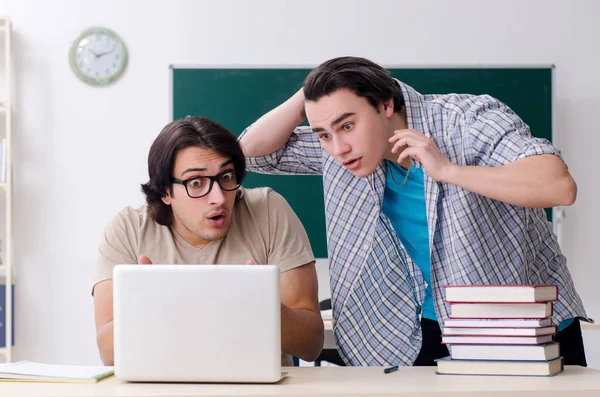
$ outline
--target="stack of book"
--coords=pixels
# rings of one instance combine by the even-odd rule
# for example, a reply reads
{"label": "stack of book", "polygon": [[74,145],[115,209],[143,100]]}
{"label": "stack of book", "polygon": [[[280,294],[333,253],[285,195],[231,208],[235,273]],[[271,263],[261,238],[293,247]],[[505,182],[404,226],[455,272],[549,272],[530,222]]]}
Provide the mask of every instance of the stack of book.
{"label": "stack of book", "polygon": [[563,360],[560,356],[558,343],[553,341],[557,330],[551,319],[552,311],[552,302],[558,299],[558,291],[555,285],[482,285],[480,286],[449,286],[445,288],[446,300],[450,305],[450,318],[444,322],[442,333],[442,343],[449,345],[451,356],[437,360],[437,374],[492,375],[551,376],[563,372]]}

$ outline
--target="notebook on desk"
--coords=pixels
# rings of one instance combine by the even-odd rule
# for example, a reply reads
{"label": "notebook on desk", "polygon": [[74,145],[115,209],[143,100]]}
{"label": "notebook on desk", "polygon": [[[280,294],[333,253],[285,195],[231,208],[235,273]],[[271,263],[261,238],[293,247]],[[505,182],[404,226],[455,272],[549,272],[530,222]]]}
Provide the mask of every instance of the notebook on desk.
{"label": "notebook on desk", "polygon": [[281,378],[280,275],[278,266],[218,265],[117,265],[114,270],[113,281],[114,305],[114,343],[115,375],[122,380],[158,382],[208,382],[261,383],[278,382]]}
{"label": "notebook on desk", "polygon": [[26,361],[6,364],[0,364],[0,381],[40,382],[86,383],[95,383],[108,377],[112,376],[114,372],[113,367],[101,366],[74,366],[45,364]]}

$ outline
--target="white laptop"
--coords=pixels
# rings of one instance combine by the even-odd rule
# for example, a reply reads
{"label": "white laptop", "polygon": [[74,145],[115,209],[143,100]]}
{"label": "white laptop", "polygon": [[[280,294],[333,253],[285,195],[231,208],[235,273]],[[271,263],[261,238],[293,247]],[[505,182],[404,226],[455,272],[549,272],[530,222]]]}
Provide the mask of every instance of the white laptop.
{"label": "white laptop", "polygon": [[114,301],[114,341],[115,375],[122,380],[154,382],[216,382],[261,383],[277,382],[281,379],[280,276],[278,267],[262,265],[117,265],[113,277]]}

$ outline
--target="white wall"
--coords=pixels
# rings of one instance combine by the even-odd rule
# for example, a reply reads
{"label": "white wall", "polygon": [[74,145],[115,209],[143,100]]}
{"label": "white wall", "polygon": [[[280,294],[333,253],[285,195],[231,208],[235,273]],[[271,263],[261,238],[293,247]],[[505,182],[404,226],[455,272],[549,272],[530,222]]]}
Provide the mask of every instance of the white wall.
{"label": "white wall", "polygon": [[[353,54],[367,57],[377,62],[392,65],[480,65],[556,64],[555,105],[556,122],[555,139],[579,185],[578,202],[567,210],[564,232],[564,245],[574,277],[590,314],[600,316],[600,294],[595,286],[600,277],[595,249],[600,215],[597,203],[600,192],[596,174],[600,162],[596,151],[600,143],[595,116],[600,110],[597,39],[600,35],[600,1],[516,0],[499,2],[471,0],[437,1],[330,1],[302,0],[205,1],[79,0],[10,0],[0,8],[14,19],[17,80],[15,163],[15,253],[18,276],[16,328],[17,358],[60,363],[97,363],[90,290],[98,239],[107,218],[124,206],[143,202],[138,185],[145,181],[147,149],[161,128],[169,121],[169,64],[274,64],[315,65],[334,56]],[[108,88],[92,88],[78,81],[70,70],[67,56],[70,43],[83,29],[99,24],[113,29],[124,38],[130,52],[130,64],[122,81]],[[586,334],[589,359],[600,368],[600,332]]]}

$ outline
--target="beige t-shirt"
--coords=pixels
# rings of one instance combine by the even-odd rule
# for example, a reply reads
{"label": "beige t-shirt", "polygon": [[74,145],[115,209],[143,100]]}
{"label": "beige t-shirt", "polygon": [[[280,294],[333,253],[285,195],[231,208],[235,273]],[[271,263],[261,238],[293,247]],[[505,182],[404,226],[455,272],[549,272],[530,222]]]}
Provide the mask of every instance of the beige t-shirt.
{"label": "beige t-shirt", "polygon": [[[146,205],[136,208],[127,207],[112,218],[106,225],[99,249],[99,257],[94,278],[94,286],[101,281],[112,278],[114,266],[118,264],[136,264],[140,255],[147,255],[154,264],[244,264],[250,258],[257,264],[277,265],[282,272],[301,266],[315,260],[305,229],[296,215],[283,197],[269,188],[256,188],[243,190],[243,197],[235,203],[231,226],[226,236],[221,240],[209,242],[204,248],[198,248],[187,242],[170,227],[159,225],[147,213]],[[282,354],[282,365],[293,365],[290,355]]]}

